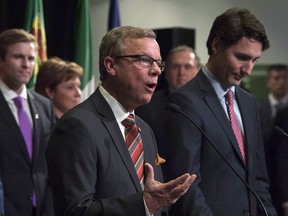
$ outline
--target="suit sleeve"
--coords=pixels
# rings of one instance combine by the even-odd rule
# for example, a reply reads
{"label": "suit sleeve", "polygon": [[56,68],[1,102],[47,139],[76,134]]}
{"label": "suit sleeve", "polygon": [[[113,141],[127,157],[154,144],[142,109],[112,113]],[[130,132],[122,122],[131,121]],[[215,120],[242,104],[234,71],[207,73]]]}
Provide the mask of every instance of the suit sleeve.
{"label": "suit sleeve", "polygon": [[[101,165],[97,153],[97,148],[94,141],[96,130],[92,136],[91,129],[83,121],[73,117],[69,117],[63,120],[61,119],[56,126],[48,145],[46,155],[48,166],[49,179],[53,193],[55,216],[62,216],[67,215],[71,216],[98,215],[141,215],[145,216],[145,210],[142,193],[137,193],[126,196],[116,195],[113,197],[108,197],[101,199],[96,198],[97,191],[96,186],[98,179],[97,177],[98,169]],[[109,188],[109,185],[101,184]]]}

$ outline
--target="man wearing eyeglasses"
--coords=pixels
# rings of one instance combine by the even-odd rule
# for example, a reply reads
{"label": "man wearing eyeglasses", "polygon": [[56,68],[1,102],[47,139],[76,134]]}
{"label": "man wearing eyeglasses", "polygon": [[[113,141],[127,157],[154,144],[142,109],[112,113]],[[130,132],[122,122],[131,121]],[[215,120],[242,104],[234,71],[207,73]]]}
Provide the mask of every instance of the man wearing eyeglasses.
{"label": "man wearing eyeglasses", "polygon": [[[55,216],[72,215],[117,215],[130,216],[160,215],[161,211],[177,201],[188,189],[195,179],[196,175],[185,174],[167,183],[161,183],[162,177],[160,163],[161,159],[157,153],[157,148],[154,136],[150,127],[138,117],[134,115],[134,108],[149,102],[156,86],[158,77],[164,67],[160,54],[160,49],[153,30],[124,26],[112,30],[105,35],[100,46],[100,72],[102,84],[88,99],[65,114],[57,124],[48,146],[46,154],[48,163],[49,177],[53,189]],[[136,154],[140,159],[134,160]],[[132,126],[127,126],[130,122]]]}

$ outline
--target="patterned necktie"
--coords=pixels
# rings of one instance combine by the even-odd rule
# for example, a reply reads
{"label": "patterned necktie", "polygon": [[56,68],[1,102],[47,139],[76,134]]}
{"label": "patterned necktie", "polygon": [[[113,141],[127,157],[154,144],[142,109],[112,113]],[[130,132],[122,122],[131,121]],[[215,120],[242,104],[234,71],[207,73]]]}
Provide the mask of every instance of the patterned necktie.
{"label": "patterned necktie", "polygon": [[124,124],[125,130],[125,138],[129,153],[130,153],[135,169],[137,173],[138,178],[143,189],[144,183],[144,155],[142,139],[139,132],[138,127],[135,122],[134,115],[130,114],[126,119],[122,121],[123,126]]}
{"label": "patterned necktie", "polygon": [[232,127],[232,129],[234,133],[240,149],[242,157],[245,163],[246,160],[244,147],[243,136],[240,128],[237,122],[234,111],[234,102],[233,91],[229,89],[226,95],[225,96],[228,112],[230,120],[230,123]]}
{"label": "patterned necktie", "polygon": [[30,159],[32,159],[33,140],[32,135],[32,129],[31,124],[27,115],[24,110],[23,103],[23,98],[19,96],[13,99],[13,100],[17,108],[18,114],[19,123],[20,129],[26,144],[26,146]]}

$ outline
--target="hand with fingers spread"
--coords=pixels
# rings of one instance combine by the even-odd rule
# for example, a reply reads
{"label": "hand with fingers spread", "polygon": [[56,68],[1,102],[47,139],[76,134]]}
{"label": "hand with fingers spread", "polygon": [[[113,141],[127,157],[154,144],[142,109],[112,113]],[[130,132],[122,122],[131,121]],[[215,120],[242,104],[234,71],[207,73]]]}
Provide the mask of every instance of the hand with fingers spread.
{"label": "hand with fingers spread", "polygon": [[196,179],[196,175],[194,174],[191,175],[187,173],[177,178],[166,183],[160,183],[154,179],[154,172],[153,168],[149,163],[145,163],[146,175],[144,190],[144,199],[146,203],[148,209],[150,213],[154,213],[164,209],[175,203],[178,199],[186,193],[190,186],[194,181]]}

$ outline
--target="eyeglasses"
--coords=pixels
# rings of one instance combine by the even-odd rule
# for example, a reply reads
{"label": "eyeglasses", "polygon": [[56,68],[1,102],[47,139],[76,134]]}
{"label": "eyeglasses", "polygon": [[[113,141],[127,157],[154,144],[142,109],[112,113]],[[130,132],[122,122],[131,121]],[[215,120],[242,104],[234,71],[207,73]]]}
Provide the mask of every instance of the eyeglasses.
{"label": "eyeglasses", "polygon": [[138,62],[143,66],[147,68],[152,66],[152,65],[155,61],[158,67],[159,67],[161,71],[164,71],[165,67],[165,62],[161,60],[156,60],[149,56],[141,55],[123,55],[121,56],[116,56],[114,57],[115,59],[120,58],[132,58],[137,59]]}

